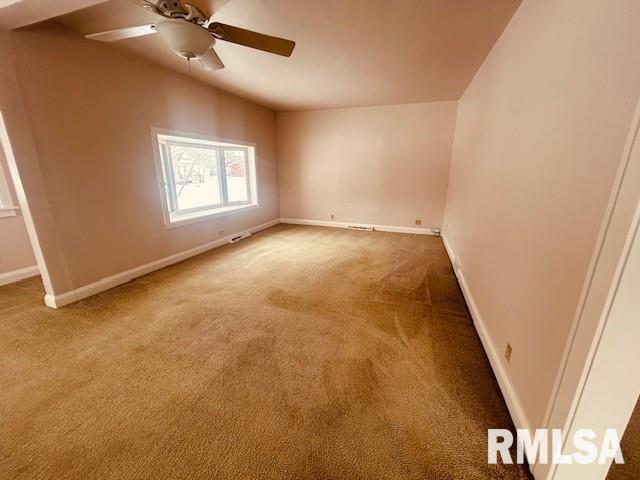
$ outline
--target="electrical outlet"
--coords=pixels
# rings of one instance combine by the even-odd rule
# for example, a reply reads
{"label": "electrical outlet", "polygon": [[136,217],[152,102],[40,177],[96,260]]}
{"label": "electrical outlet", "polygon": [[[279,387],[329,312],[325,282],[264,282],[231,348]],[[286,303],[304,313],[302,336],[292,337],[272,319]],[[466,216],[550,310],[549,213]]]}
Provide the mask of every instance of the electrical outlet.
{"label": "electrical outlet", "polygon": [[330,219],[334,219],[335,217],[334,213],[333,215],[332,213],[330,216]]}
{"label": "electrical outlet", "polygon": [[509,342],[508,344],[507,342],[505,353],[505,358],[507,361],[509,363],[511,359],[512,351],[512,347]]}
{"label": "electrical outlet", "polygon": [[416,219],[415,221],[415,225],[422,225],[422,220],[420,219]]}

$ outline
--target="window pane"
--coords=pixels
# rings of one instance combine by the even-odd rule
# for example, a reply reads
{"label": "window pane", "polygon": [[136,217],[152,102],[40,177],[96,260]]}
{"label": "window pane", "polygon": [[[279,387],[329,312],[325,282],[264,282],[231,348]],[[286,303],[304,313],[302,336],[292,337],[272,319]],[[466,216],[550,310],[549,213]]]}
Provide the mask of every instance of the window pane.
{"label": "window pane", "polygon": [[228,200],[230,203],[237,202],[245,202],[249,201],[247,171],[246,150],[223,150],[225,163],[227,191],[228,193]]}
{"label": "window pane", "polygon": [[216,150],[212,148],[170,144],[170,152],[175,188],[177,207],[179,211],[217,205],[221,203],[220,184],[218,174],[218,166]]}

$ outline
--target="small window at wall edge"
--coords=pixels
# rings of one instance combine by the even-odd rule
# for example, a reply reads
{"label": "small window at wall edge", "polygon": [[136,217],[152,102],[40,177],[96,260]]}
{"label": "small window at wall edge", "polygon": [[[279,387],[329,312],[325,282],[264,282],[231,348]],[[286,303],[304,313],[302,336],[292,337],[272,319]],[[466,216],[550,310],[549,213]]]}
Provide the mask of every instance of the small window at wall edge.
{"label": "small window at wall edge", "polygon": [[3,153],[0,150],[0,208],[4,209],[13,208],[13,203],[11,193],[10,193],[8,177],[4,163]]}
{"label": "small window at wall edge", "polygon": [[0,112],[0,218],[10,217],[15,216],[18,209],[13,200],[9,185],[10,181],[9,174],[7,170],[7,160],[6,155],[12,155],[11,148],[2,112]]}
{"label": "small window at wall edge", "polygon": [[255,144],[156,128],[152,128],[152,137],[158,182],[160,188],[164,221],[167,228],[203,221],[212,217],[233,214],[258,207],[256,163],[256,148]]}

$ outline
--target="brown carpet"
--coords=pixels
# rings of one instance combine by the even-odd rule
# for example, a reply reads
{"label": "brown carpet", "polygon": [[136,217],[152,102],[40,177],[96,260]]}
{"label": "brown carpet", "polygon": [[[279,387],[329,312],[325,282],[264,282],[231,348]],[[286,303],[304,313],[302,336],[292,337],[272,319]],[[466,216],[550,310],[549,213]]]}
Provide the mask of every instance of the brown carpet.
{"label": "brown carpet", "polygon": [[626,429],[621,440],[621,449],[625,463],[620,465],[613,463],[606,480],[636,480],[640,479],[640,399],[636,405],[634,412]]}
{"label": "brown carpet", "polygon": [[466,308],[439,237],[279,225],[234,245],[228,245],[57,311],[42,306],[42,287],[32,280],[0,289],[0,432],[0,477],[6,479],[241,479],[530,479],[525,466],[486,465],[486,428],[512,428],[508,413]]}

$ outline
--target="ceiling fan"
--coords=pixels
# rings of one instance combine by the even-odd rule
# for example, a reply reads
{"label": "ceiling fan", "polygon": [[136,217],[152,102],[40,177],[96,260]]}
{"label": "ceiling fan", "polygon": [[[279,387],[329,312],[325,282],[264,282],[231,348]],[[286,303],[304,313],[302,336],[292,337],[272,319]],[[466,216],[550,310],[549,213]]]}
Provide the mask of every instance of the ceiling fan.
{"label": "ceiling fan", "polygon": [[217,39],[241,45],[282,56],[289,57],[295,46],[295,42],[281,38],[267,35],[214,21],[206,16],[200,9],[188,3],[184,3],[180,0],[144,0],[143,8],[163,17],[163,20],[157,23],[119,29],[86,35],[86,38],[104,42],[109,42],[158,33],[173,52],[188,60],[197,59],[206,70],[211,71],[225,68],[223,63],[213,48]]}

